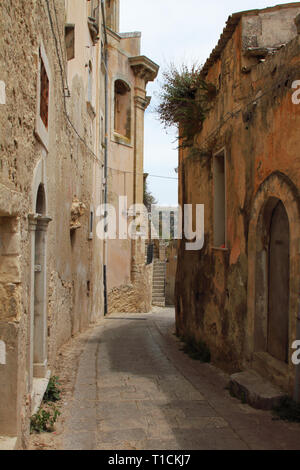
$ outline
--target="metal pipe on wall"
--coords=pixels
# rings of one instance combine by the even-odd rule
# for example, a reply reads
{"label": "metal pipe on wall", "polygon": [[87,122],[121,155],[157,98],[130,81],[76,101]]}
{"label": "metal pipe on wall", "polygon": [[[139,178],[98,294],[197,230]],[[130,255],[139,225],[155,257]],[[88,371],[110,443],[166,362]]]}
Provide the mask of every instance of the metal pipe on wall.
{"label": "metal pipe on wall", "polygon": [[[107,216],[106,208],[108,200],[107,176],[108,160],[108,47],[107,34],[106,30],[105,7],[105,0],[101,0],[102,18],[105,41],[104,63],[105,71],[105,130],[105,141],[104,164],[104,176],[105,184],[104,195],[105,215],[105,219]],[[107,242],[104,238],[104,260],[103,273],[104,295],[104,315],[107,315],[108,311],[107,286]]]}
{"label": "metal pipe on wall", "polygon": [[[294,397],[294,400],[298,403],[300,403],[300,364],[296,365],[295,378]],[[296,334],[297,340],[300,341],[300,292],[299,290],[298,303],[298,312],[297,317]]]}

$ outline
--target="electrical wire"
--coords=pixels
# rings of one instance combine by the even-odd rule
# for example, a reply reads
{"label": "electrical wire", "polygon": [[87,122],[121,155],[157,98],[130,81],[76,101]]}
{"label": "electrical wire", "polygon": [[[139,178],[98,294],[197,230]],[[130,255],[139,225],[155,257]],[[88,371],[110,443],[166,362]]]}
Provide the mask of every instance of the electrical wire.
{"label": "electrical wire", "polygon": [[233,110],[226,113],[220,118],[220,124],[208,134],[208,135],[200,144],[202,147],[199,148],[199,150],[204,150],[203,145],[209,141],[215,134],[219,132],[224,125],[231,119],[232,119],[242,112],[249,108],[252,105],[257,102],[265,96],[269,94],[270,92],[274,92],[277,87],[287,81],[286,73],[283,73],[278,80],[269,87],[264,88],[258,91],[258,94],[261,90],[261,94],[252,99],[246,104],[242,107],[236,106]]}

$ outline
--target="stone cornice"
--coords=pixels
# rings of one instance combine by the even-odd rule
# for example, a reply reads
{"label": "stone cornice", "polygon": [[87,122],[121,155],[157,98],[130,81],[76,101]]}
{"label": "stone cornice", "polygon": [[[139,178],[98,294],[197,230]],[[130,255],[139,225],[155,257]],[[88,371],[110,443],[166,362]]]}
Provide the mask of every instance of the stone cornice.
{"label": "stone cornice", "polygon": [[129,59],[129,63],[134,72],[135,75],[145,80],[146,83],[150,81],[154,81],[157,76],[159,70],[159,66],[155,63],[145,56],[137,56],[135,57],[130,57]]}
{"label": "stone cornice", "polygon": [[143,98],[139,96],[135,96],[134,98],[135,106],[145,111],[149,105],[151,100],[151,98],[150,96],[146,96],[146,98]]}

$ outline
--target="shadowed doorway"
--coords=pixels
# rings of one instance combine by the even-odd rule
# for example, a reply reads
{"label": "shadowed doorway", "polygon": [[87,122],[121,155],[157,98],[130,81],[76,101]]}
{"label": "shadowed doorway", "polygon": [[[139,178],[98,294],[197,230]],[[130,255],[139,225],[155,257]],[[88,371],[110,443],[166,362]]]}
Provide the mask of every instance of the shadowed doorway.
{"label": "shadowed doorway", "polygon": [[274,357],[284,362],[288,362],[289,333],[289,286],[290,254],[289,250],[290,240],[290,234],[288,217],[283,204],[280,200],[274,209],[271,217],[269,247],[269,274],[268,305],[268,332],[267,351]]}

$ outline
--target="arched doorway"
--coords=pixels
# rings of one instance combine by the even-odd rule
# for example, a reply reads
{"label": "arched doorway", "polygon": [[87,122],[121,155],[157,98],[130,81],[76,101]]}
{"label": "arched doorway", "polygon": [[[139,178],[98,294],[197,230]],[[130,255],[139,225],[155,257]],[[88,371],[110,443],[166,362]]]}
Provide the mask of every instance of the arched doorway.
{"label": "arched doorway", "polygon": [[284,362],[288,363],[289,342],[289,296],[290,248],[290,233],[288,216],[282,202],[278,201],[272,213],[269,234],[269,247],[268,292],[268,318],[267,349],[268,353],[274,357]]}
{"label": "arched doorway", "polygon": [[292,345],[297,336],[297,326],[298,294],[300,282],[300,266],[299,245],[300,223],[300,203],[297,188],[289,177],[279,172],[274,172],[259,187],[254,198],[249,222],[248,245],[248,286],[245,361],[245,366],[254,368],[258,372],[284,389],[287,393],[292,393],[295,382],[295,367],[292,361]]}
{"label": "arched doorway", "polygon": [[30,301],[30,361],[29,365],[30,369],[30,387],[33,384],[32,379],[45,378],[48,372],[47,361],[47,267],[46,263],[47,257],[47,233],[48,225],[51,219],[46,216],[47,210],[47,200],[45,186],[44,182],[45,178],[42,161],[37,167],[33,185],[33,211],[29,216],[29,228],[31,235],[31,278]]}
{"label": "arched doorway", "polygon": [[34,336],[33,354],[34,366],[34,376],[37,377],[44,376],[44,367],[47,356],[46,349],[46,307],[45,303],[46,289],[45,281],[46,269],[46,236],[47,222],[45,225],[44,220],[46,207],[45,206],[45,193],[43,184],[40,184],[37,194],[36,205],[36,226],[35,233],[34,256]]}

